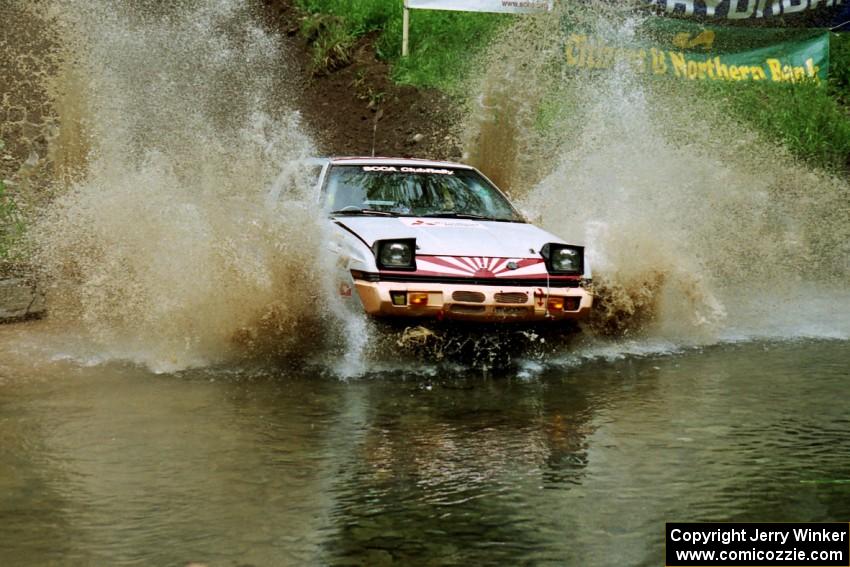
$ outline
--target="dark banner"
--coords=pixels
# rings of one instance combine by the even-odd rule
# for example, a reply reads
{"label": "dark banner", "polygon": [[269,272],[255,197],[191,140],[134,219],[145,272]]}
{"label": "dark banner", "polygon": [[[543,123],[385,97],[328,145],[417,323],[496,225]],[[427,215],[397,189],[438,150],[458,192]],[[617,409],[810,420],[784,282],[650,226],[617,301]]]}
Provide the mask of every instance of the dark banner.
{"label": "dark banner", "polygon": [[660,13],[679,16],[738,23],[753,23],[771,20],[774,26],[777,20],[789,25],[802,25],[813,27],[839,28],[850,20],[850,0],[642,0],[643,4],[653,7]]}

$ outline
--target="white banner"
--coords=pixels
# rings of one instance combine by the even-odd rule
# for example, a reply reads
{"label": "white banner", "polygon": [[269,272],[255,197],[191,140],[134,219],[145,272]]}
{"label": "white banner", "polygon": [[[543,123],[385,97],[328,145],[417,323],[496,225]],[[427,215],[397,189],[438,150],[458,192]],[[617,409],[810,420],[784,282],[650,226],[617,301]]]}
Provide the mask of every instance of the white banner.
{"label": "white banner", "polygon": [[459,11],[482,12],[521,13],[532,13],[550,11],[554,0],[405,0],[405,7],[412,9],[445,10]]}

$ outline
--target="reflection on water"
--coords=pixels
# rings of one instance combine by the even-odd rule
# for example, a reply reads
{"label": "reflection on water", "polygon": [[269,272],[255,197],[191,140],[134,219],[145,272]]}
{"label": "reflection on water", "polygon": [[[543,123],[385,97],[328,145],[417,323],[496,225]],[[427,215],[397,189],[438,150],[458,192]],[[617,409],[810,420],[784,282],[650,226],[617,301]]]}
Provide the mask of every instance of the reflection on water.
{"label": "reflection on water", "polygon": [[440,367],[418,375],[387,371],[352,381],[270,368],[197,370],[164,376],[117,363],[88,366],[59,359],[35,364],[22,336],[39,323],[2,329],[0,359],[0,554],[8,565],[80,564],[231,565],[506,563],[661,565],[663,522],[668,520],[743,521],[846,521],[850,514],[850,485],[834,481],[850,479],[850,421],[845,398],[850,376],[850,349],[845,341],[812,341],[719,346],[672,356],[639,356],[543,370],[535,377],[469,375]]}

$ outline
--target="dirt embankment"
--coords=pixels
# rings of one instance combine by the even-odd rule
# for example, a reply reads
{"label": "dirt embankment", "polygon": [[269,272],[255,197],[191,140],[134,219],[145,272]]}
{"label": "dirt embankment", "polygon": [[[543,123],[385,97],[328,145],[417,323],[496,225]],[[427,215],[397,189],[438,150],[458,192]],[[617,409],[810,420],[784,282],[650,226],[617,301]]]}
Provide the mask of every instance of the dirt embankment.
{"label": "dirt embankment", "polygon": [[45,77],[55,71],[48,56],[53,46],[49,34],[45,33],[44,26],[27,12],[20,4],[0,2],[0,79],[0,138],[4,143],[4,147],[0,148],[0,180],[16,180],[8,185],[14,185],[48,154],[49,136],[56,120],[45,85]]}
{"label": "dirt embankment", "polygon": [[[436,90],[397,85],[390,79],[390,65],[376,57],[375,47],[376,33],[359,38],[353,47],[350,64],[328,73],[314,74],[310,65],[310,44],[300,32],[302,19],[307,16],[294,7],[294,0],[257,0],[268,26],[284,40],[294,72],[283,78],[298,93],[295,105],[301,112],[321,151],[328,155],[372,155],[397,156],[410,156],[438,159],[461,159],[461,150],[456,131],[462,115],[455,100]],[[30,199],[44,183],[27,184],[27,177],[48,178],[53,172],[52,162],[57,158],[50,149],[58,124],[51,93],[46,92],[47,77],[56,72],[52,34],[25,9],[25,4],[14,2],[0,7],[0,43],[4,53],[0,60],[0,137],[6,143],[0,151],[0,179],[8,179],[12,194],[27,193],[20,204],[26,208],[40,205],[40,199]]]}
{"label": "dirt embankment", "polygon": [[271,27],[280,33],[287,43],[298,72],[298,107],[316,139],[321,151],[328,155],[364,155],[393,156],[408,156],[435,159],[460,159],[461,149],[455,132],[460,114],[451,98],[436,90],[397,85],[390,79],[390,66],[376,57],[375,46],[376,34],[360,37],[353,48],[350,64],[331,72],[318,74],[312,71],[309,61],[310,44],[299,31],[304,14],[295,8],[290,0],[263,0],[265,16]]}

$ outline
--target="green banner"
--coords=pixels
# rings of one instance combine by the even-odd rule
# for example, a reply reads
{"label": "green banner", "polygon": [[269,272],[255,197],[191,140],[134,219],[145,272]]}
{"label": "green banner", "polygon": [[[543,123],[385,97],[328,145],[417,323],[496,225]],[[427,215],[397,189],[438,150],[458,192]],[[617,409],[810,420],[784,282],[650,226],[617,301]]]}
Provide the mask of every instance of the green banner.
{"label": "green banner", "polygon": [[564,49],[567,66],[585,69],[607,69],[625,63],[642,72],[688,80],[800,82],[807,80],[819,82],[827,79],[829,62],[829,33],[822,31],[803,30],[735,28],[708,26],[672,20],[647,25],[641,35],[652,39],[648,41],[636,41],[631,43],[609,42],[599,37],[576,31],[568,31]]}

